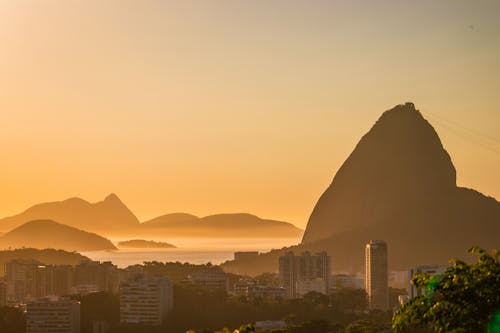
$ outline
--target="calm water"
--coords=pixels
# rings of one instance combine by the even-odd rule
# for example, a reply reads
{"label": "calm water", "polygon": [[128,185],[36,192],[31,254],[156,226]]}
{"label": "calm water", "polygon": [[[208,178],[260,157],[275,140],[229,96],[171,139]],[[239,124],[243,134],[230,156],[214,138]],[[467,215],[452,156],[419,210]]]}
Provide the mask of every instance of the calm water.
{"label": "calm water", "polygon": [[[266,252],[270,250],[297,244],[300,242],[300,238],[258,239],[232,239],[228,238],[214,239],[190,239],[186,238],[166,239],[152,239],[152,240],[167,242],[178,247],[171,249],[123,249],[115,251],[100,251],[82,252],[82,254],[94,260],[103,261],[111,261],[116,265],[121,268],[136,264],[141,264],[145,261],[175,262],[176,261],[200,264],[210,262],[213,264],[219,264],[233,258],[236,251],[255,251]],[[115,244],[123,239],[111,239]]]}

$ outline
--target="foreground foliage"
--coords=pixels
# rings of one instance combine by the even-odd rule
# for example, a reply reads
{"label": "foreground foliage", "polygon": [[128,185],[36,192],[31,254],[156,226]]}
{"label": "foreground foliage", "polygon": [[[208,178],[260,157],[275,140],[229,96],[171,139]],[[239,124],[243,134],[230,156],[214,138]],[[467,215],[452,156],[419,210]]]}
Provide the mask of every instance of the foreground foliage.
{"label": "foreground foliage", "polygon": [[499,251],[493,251],[493,255],[489,255],[485,250],[475,247],[468,251],[478,256],[477,262],[470,265],[460,260],[453,260],[451,266],[441,275],[432,277],[423,273],[415,277],[412,282],[416,287],[425,288],[427,294],[412,299],[399,310],[393,318],[393,331],[397,333],[402,332],[409,332],[416,329],[425,329],[437,333],[500,333],[500,272]]}

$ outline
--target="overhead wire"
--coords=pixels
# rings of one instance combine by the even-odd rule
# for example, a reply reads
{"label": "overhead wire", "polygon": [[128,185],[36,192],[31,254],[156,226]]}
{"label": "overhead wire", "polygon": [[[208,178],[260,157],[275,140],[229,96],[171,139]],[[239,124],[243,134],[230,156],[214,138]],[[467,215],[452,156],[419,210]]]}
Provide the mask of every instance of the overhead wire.
{"label": "overhead wire", "polygon": [[492,152],[495,154],[500,156],[500,139],[487,134],[480,131],[463,125],[456,121],[449,120],[437,115],[425,111],[425,117],[449,131],[463,140],[469,143],[479,146]]}

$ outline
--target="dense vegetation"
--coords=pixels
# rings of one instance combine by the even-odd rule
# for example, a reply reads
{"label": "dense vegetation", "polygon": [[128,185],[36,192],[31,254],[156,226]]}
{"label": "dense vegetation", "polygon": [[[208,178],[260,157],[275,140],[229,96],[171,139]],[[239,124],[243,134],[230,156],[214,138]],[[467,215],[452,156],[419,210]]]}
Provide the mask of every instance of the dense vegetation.
{"label": "dense vegetation", "polygon": [[[289,327],[289,332],[299,333],[341,332],[352,323],[360,322],[356,325],[367,328],[374,327],[390,328],[391,312],[367,311],[365,295],[363,290],[348,290],[328,296],[313,292],[306,295],[303,299],[287,300],[255,299],[249,300],[244,297],[232,298],[222,291],[210,291],[202,287],[196,286],[186,282],[174,283],[174,309],[169,315],[164,327],[155,328],[138,325],[119,325],[118,321],[114,321],[111,333],[165,333],[184,332],[191,328],[196,332],[212,332],[228,327],[231,331],[244,323],[252,323],[256,321],[285,319]],[[117,300],[116,296],[107,296],[103,293],[99,296],[82,298],[82,319],[88,323],[82,323],[82,328],[95,319],[116,318]],[[91,303],[100,308],[91,314],[87,312],[94,307]],[[349,332],[353,333],[357,332],[353,327]]]}
{"label": "dense vegetation", "polygon": [[474,247],[470,251],[478,256],[477,263],[469,264],[459,260],[453,260],[451,265],[442,275],[434,276],[423,274],[416,276],[412,281],[416,286],[427,289],[427,295],[413,298],[396,313],[393,320],[393,328],[396,333],[414,331],[418,329],[424,329],[438,333],[500,333],[500,270],[499,253],[495,250],[491,256],[484,250]]}
{"label": "dense vegetation", "polygon": [[26,321],[24,312],[21,309],[12,307],[0,307],[0,332],[13,333],[26,333]]}

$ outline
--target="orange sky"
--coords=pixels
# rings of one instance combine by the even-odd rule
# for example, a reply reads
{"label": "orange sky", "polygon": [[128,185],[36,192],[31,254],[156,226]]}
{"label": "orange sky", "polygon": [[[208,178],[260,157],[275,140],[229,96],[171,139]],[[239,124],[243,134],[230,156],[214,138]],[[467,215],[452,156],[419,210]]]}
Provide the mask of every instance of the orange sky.
{"label": "orange sky", "polygon": [[500,199],[500,2],[496,1],[386,1],[25,1],[0,1],[0,216],[15,214],[33,204],[76,196],[95,202],[114,191],[143,220],[165,213],[180,211],[201,215],[224,212],[250,212],[263,217],[286,220],[303,227],[316,201],[361,136],[368,130],[383,110],[411,100],[436,127],[457,168],[459,183]]}

